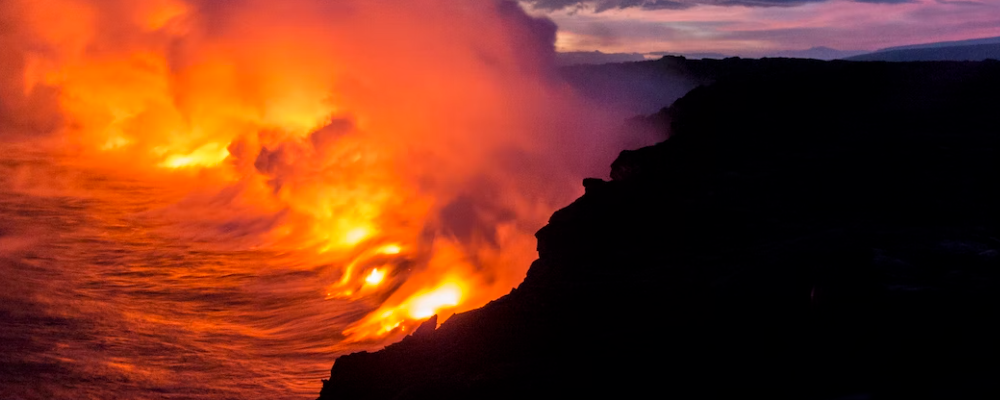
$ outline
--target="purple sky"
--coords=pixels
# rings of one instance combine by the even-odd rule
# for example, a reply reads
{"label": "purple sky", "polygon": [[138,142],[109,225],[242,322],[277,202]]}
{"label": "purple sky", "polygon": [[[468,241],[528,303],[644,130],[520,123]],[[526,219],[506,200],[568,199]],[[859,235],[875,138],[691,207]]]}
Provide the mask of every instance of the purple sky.
{"label": "purple sky", "polygon": [[559,25],[557,47],[561,51],[648,52],[712,52],[748,56],[761,55],[780,50],[797,50],[823,46],[844,50],[870,50],[901,45],[1000,36],[1000,0],[953,1],[949,0],[703,0],[527,0],[522,2],[530,12],[547,16]]}

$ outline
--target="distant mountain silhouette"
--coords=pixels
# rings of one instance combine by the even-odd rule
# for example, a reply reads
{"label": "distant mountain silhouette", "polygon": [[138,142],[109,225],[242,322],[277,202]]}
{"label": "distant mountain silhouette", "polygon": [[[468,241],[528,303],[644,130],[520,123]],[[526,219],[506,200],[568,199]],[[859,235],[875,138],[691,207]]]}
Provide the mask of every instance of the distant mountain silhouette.
{"label": "distant mountain silhouette", "polygon": [[1000,341],[1000,217],[1000,118],[1000,63],[861,63],[787,59],[698,61],[674,58],[641,64],[643,68],[671,68],[714,79],[647,119],[671,128],[671,138],[655,146],[623,152],[611,167],[611,181],[585,179],[586,194],[554,215],[537,235],[539,255],[520,287],[483,307],[451,317],[435,330],[430,321],[411,336],[380,351],[344,355],[336,361],[319,399],[493,399],[526,398],[828,399],[1000,399]]}
{"label": "distant mountain silhouette", "polygon": [[937,42],[918,44],[890,47],[878,50],[878,52],[902,50],[938,48],[990,44],[1000,44],[1000,37],[992,37],[988,38],[982,38],[954,41]]}
{"label": "distant mountain silhouette", "polygon": [[689,59],[723,59],[728,58],[733,56],[719,53],[706,52],[682,53],[661,51],[659,52],[646,53],[651,56],[664,56],[681,57]]}
{"label": "distant mountain silhouette", "polygon": [[606,53],[599,51],[580,51],[576,52],[556,52],[556,63],[561,66],[588,65],[597,65],[628,62],[645,61],[651,58],[656,58],[665,56],[676,57],[681,57],[689,59],[722,59],[732,57],[718,53],[707,53],[709,52],[698,53],[652,52],[648,53]]}
{"label": "distant mountain silhouette", "polygon": [[1000,60],[1000,37],[989,38],[900,46],[883,49],[875,52],[846,58],[851,61],[880,61],[899,62],[922,61],[981,61],[991,59]]}
{"label": "distant mountain silhouette", "polygon": [[839,50],[827,47],[820,46],[804,50],[792,50],[780,51],[767,55],[767,57],[798,58],[826,60],[830,60],[841,59],[866,53],[866,51],[858,50]]}

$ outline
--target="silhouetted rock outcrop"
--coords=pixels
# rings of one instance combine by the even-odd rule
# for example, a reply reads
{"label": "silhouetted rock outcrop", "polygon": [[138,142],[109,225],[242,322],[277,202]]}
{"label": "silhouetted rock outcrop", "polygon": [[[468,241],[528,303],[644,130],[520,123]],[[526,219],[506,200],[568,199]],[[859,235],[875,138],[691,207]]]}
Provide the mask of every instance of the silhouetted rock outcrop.
{"label": "silhouetted rock outcrop", "polygon": [[519,288],[480,309],[456,315],[434,330],[376,352],[344,355],[335,364],[320,399],[448,399],[610,395],[614,397],[834,399],[838,398],[945,399],[997,398],[998,308],[1000,234],[997,230],[1000,127],[1000,63],[877,64],[764,59],[694,91],[654,118],[668,118],[673,128],[671,139],[655,146],[623,153],[613,165],[611,181],[586,180],[586,194],[551,217],[549,224],[537,233],[539,255]]}
{"label": "silhouetted rock outcrop", "polygon": [[431,336],[437,327],[438,322],[438,316],[434,315],[417,327],[411,337],[420,338]]}

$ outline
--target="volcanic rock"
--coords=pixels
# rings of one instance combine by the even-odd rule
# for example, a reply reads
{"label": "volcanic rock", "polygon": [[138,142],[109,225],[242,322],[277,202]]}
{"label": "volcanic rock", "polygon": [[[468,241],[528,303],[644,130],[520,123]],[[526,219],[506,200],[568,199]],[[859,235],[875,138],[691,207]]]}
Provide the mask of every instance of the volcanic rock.
{"label": "volcanic rock", "polygon": [[412,337],[422,338],[429,336],[436,330],[437,326],[438,317],[439,316],[435,315],[430,318],[419,325],[412,335]]}
{"label": "volcanic rock", "polygon": [[623,153],[613,165],[611,182],[586,181],[587,193],[552,217],[537,234],[539,256],[517,290],[479,309],[455,315],[435,330],[418,329],[419,340],[405,340],[377,352],[346,355],[336,361],[319,399],[491,399],[540,396],[644,398],[933,399],[1000,398],[997,375],[1000,268],[997,218],[1000,132],[1000,66],[996,63],[862,63],[789,60],[732,61],[734,71],[714,84],[696,89],[655,117],[671,120],[671,139],[654,146]]}

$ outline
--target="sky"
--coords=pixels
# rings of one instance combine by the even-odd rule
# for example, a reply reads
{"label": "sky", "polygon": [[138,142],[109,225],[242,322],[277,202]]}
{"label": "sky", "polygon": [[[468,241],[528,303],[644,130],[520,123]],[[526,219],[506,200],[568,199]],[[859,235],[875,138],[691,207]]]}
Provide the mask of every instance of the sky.
{"label": "sky", "polygon": [[711,52],[731,55],[754,56],[784,50],[800,50],[821,46],[844,50],[876,50],[892,46],[1000,36],[1000,0],[659,0],[527,0],[521,2],[532,14],[549,16],[558,26],[557,47],[559,51],[600,51],[608,53],[632,53],[671,52],[682,53]]}

